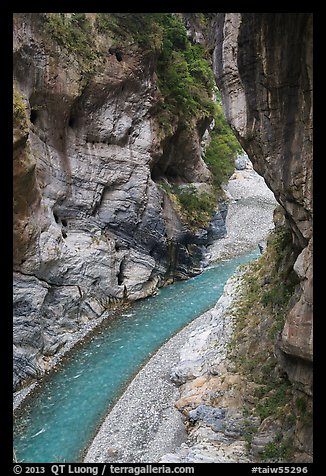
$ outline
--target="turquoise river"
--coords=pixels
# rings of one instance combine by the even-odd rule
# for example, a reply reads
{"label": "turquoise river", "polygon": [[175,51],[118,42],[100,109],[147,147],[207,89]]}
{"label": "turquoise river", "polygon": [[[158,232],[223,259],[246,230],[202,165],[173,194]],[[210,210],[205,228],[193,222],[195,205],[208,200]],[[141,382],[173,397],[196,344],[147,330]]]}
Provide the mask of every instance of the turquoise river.
{"label": "turquoise river", "polygon": [[157,295],[134,303],[117,318],[108,320],[107,324],[84,345],[73,351],[58,372],[54,373],[44,381],[39,391],[27,403],[16,419],[14,430],[14,445],[17,461],[26,463],[67,462],[71,463],[82,461],[83,452],[93,438],[100,423],[126,387],[130,380],[157,350],[165,342],[195,318],[213,306],[221,295],[226,281],[234,272],[238,265],[250,261],[259,255],[256,251],[227,261],[217,263],[205,270],[202,274],[188,280],[179,282],[159,290]]}

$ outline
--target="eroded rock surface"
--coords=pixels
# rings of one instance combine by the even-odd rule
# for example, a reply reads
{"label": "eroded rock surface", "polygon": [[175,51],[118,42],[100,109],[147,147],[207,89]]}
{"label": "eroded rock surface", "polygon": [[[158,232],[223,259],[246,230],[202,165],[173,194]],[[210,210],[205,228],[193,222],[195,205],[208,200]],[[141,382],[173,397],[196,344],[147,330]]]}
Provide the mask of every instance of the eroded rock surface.
{"label": "eroded rock surface", "polygon": [[[285,14],[281,13],[227,13],[216,15],[214,33],[215,48],[213,53],[215,75],[221,91],[226,115],[253,163],[255,169],[261,174],[281,205],[287,222],[292,229],[293,251],[299,261],[294,268],[301,280],[301,296],[288,315],[279,345],[279,352],[283,355],[284,364],[291,378],[309,392],[311,377],[307,364],[312,361],[312,198],[312,14],[306,13]],[[287,357],[296,359],[297,367],[304,366],[306,371],[296,371],[291,364],[287,365]]]}
{"label": "eroded rock surface", "polygon": [[[225,113],[240,141],[250,158],[256,171],[263,176],[281,206],[279,219],[285,221],[292,231],[292,245],[286,258],[288,265],[293,268],[300,281],[296,298],[287,316],[276,350],[279,360],[299,393],[312,394],[312,254],[313,246],[312,223],[312,53],[312,13],[218,13],[212,20],[212,42],[215,74],[222,96]],[[308,424],[307,435],[303,437],[304,430],[300,430],[301,447],[311,454],[311,429]]]}
{"label": "eroded rock surface", "polygon": [[240,375],[229,371],[230,363],[228,355],[228,344],[233,331],[234,317],[230,311],[237,296],[237,289],[241,282],[241,274],[237,273],[228,280],[225,286],[223,295],[212,309],[198,319],[204,321],[197,325],[181,349],[178,363],[171,370],[170,377],[179,387],[179,398],[176,402],[176,406],[185,418],[188,432],[188,440],[172,453],[166,454],[161,458],[160,462],[189,463],[207,463],[246,462],[253,461],[252,455],[248,453],[245,437],[248,424],[257,424],[255,417],[250,417],[250,422],[243,412],[243,407],[245,400],[245,383]]}
{"label": "eroded rock surface", "polygon": [[[209,124],[179,124],[177,116],[168,134],[158,127],[155,106],[158,99],[154,54],[135,48],[118,52],[109,48],[113,41],[109,33],[105,38],[94,31],[94,40],[102,49],[104,39],[108,52],[87,65],[87,44],[83,57],[66,48],[50,34],[45,14],[14,14],[14,80],[17,103],[14,127],[14,238],[15,300],[15,387],[27,378],[39,375],[45,367],[44,357],[50,357],[64,344],[66,336],[86,325],[88,321],[99,318],[112,304],[124,299],[135,300],[152,294],[165,281],[198,273],[202,267],[203,247],[209,238],[206,230],[199,230],[198,236],[184,224],[165,193],[155,182],[165,177],[181,176],[184,182],[204,183],[210,178],[210,172],[201,157],[201,139]],[[214,233],[223,233],[225,215],[218,215],[221,221],[212,228]]]}

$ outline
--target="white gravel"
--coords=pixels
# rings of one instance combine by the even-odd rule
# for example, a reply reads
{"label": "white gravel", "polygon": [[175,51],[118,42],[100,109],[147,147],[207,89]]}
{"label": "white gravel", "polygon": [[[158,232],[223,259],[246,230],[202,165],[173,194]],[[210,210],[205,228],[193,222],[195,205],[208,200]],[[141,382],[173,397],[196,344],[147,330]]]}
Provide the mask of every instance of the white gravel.
{"label": "white gravel", "polygon": [[[178,388],[169,380],[170,369],[179,361],[179,352],[191,334],[211,319],[209,310],[190,324],[167,342],[150,360],[138,374],[106,418],[89,448],[84,460],[89,463],[102,462],[137,463],[146,462],[157,463],[163,455],[174,452],[186,439],[186,433],[180,415],[173,405],[179,396]],[[238,255],[257,246],[258,242],[265,240],[268,233],[273,227],[272,217],[276,202],[272,193],[267,187],[263,179],[251,169],[236,172],[226,189],[230,199],[227,221],[228,234],[226,238],[217,241],[209,250],[212,261]]]}
{"label": "white gravel", "polygon": [[209,249],[210,257],[211,261],[229,258],[250,250],[256,247],[258,243],[265,240],[270,230],[273,230],[273,211],[276,207],[277,203],[273,194],[268,188],[263,178],[256,173],[253,169],[246,169],[242,171],[236,171],[230,180],[226,188],[226,192],[230,200],[226,222],[227,232],[227,236],[215,242]]}
{"label": "white gravel", "polygon": [[89,448],[83,462],[91,463],[104,462],[135,463],[157,463],[164,454],[172,452],[186,440],[187,434],[183,425],[180,412],[173,405],[180,395],[177,388],[171,381],[169,375],[172,367],[178,362],[180,349],[197,327],[209,322],[210,316],[209,311],[187,326],[162,346],[137,375],[106,418],[99,431]]}

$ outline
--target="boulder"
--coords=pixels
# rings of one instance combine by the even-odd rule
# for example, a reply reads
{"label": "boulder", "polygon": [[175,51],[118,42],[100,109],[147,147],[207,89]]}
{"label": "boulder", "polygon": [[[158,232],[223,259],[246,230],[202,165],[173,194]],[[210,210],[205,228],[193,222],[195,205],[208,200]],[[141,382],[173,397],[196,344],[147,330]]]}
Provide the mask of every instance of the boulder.
{"label": "boulder", "polygon": [[235,168],[238,170],[245,170],[248,166],[250,162],[250,161],[247,154],[244,154],[237,156],[235,160]]}

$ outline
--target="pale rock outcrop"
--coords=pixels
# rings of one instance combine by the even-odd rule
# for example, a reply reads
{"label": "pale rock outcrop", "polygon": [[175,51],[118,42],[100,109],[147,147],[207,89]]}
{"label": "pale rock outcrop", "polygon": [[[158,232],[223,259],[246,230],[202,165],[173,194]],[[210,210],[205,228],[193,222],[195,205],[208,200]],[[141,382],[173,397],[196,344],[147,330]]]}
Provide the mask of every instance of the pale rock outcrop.
{"label": "pale rock outcrop", "polygon": [[181,349],[179,361],[171,370],[170,377],[179,387],[180,395],[175,405],[182,414],[186,422],[188,433],[188,439],[175,452],[166,454],[161,458],[160,462],[179,463],[203,463],[252,462],[252,457],[247,450],[245,435],[248,424],[257,424],[257,418],[244,416],[243,410],[245,387],[239,374],[229,372],[230,363],[228,353],[228,344],[232,335],[234,323],[234,316],[231,309],[238,296],[238,288],[241,283],[241,273],[237,272],[226,283],[223,294],[214,307],[201,317],[207,319],[204,324],[197,326]]}
{"label": "pale rock outcrop", "polygon": [[252,167],[251,163],[247,155],[248,154],[240,154],[235,160],[235,168],[238,170],[244,170],[247,168]]}

